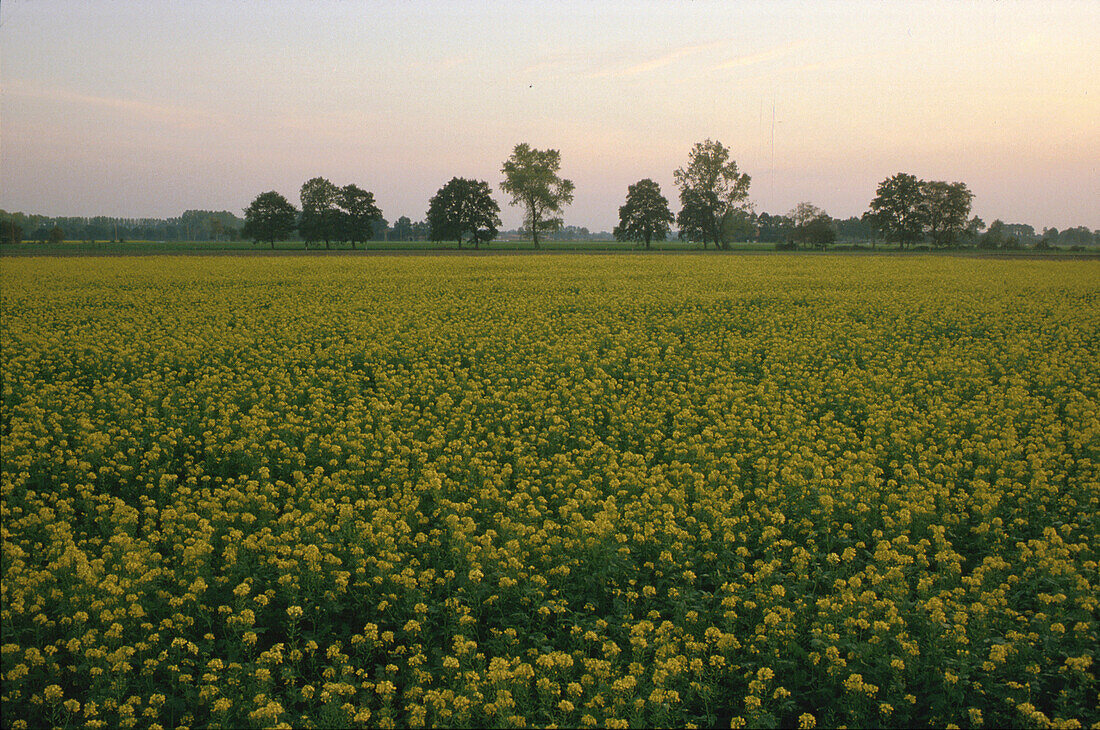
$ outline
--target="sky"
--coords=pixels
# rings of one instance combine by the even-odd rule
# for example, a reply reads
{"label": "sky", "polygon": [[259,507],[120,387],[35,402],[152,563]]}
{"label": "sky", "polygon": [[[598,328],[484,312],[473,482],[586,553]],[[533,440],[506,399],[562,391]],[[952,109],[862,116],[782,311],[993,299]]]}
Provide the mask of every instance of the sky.
{"label": "sky", "polygon": [[112,1],[4,0],[0,5],[0,208],[58,216],[174,217],[187,209],[242,210],[262,191],[277,190],[297,204],[301,183],[315,176],[372,190],[387,219],[423,219],[431,195],[453,176],[488,180],[500,205],[505,229],[520,225],[522,214],[499,189],[502,164],[518,142],[561,151],[561,175],[575,182],[575,200],[564,212],[565,223],[605,231],[615,225],[629,185],[645,177],[658,181],[674,212],[680,208],[673,176],[697,141],[720,140],[751,179],[750,199],[758,212],[783,213],[806,200],[841,218],[865,212],[879,182],[898,172],[970,185],[977,216],[1045,227],[1100,226],[1100,1],[1012,0],[757,2],[725,0],[435,2],[367,0]]}

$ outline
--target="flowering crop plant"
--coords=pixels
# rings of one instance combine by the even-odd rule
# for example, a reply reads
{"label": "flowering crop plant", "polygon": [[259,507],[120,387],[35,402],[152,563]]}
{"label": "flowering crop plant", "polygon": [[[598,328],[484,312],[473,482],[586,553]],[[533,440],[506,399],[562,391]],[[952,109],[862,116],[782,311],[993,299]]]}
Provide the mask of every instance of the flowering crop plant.
{"label": "flowering crop plant", "polygon": [[2,320],[2,711],[5,727],[99,728],[401,726],[1099,727],[1097,667],[1100,533],[1100,267],[1096,263],[905,257],[554,256],[547,257],[181,258],[7,259],[0,263]]}

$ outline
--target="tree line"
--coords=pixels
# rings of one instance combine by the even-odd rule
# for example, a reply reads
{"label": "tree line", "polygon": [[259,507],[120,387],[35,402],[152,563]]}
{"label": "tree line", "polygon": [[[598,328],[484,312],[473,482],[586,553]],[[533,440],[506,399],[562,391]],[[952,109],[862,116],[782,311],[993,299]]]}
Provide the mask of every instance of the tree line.
{"label": "tree line", "polygon": [[[708,139],[693,145],[686,164],[673,172],[681,209],[674,215],[658,184],[648,177],[628,186],[613,238],[646,246],[667,239],[676,224],[679,239],[725,250],[740,242],[776,243],[777,248],[825,248],[839,241],[898,244],[902,249],[925,245],[937,248],[971,246],[990,249],[1080,247],[1100,244],[1100,232],[1081,226],[1060,231],[1049,227],[1038,234],[1032,226],[995,220],[989,225],[970,213],[974,196],[965,183],[923,180],[900,172],[881,182],[865,214],[838,220],[810,202],[803,202],[783,216],[756,212],[749,198],[750,176],[740,170],[724,144]],[[180,218],[163,221],[153,219],[55,218],[0,212],[0,242],[21,242],[32,228],[31,240],[58,242],[64,240],[233,240],[241,238],[271,245],[295,237],[309,246],[348,244],[353,248],[366,241],[454,241],[479,247],[500,235],[500,208],[487,181],[454,176],[431,197],[425,218],[417,223],[402,215],[390,227],[371,192],[354,184],[338,186],[324,177],[314,177],[300,186],[298,207],[276,190],[258,194],[240,218],[226,211],[186,211]],[[517,233],[530,239],[537,250],[545,239],[594,240],[586,229],[563,225],[562,210],[573,201],[574,183],[560,175],[561,157],[559,150],[539,150],[521,142],[502,166],[500,188],[524,214],[523,226]]]}
{"label": "tree line", "polygon": [[[613,235],[617,240],[641,243],[648,249],[653,242],[667,240],[675,223],[680,239],[727,250],[740,241],[775,242],[779,248],[813,247],[822,249],[840,240],[896,243],[904,249],[927,243],[936,248],[975,246],[985,248],[1054,247],[1059,244],[1080,245],[1100,244],[1100,232],[1081,227],[1062,232],[1047,228],[1040,239],[1030,226],[995,221],[987,227],[980,218],[970,216],[973,194],[965,183],[923,180],[901,172],[881,182],[865,214],[838,221],[810,202],[801,202],[786,215],[757,214],[749,200],[750,176],[740,170],[725,144],[710,139],[694,144],[686,165],[673,172],[679,193],[680,211],[674,215],[658,184],[648,177],[629,186]],[[274,190],[259,195],[246,212],[245,234],[271,245],[298,230],[305,241],[349,241],[355,247],[356,216],[366,215],[342,201],[341,190],[323,178],[315,178],[302,187],[300,211]],[[525,213],[523,229],[537,250],[544,239],[563,228],[561,210],[573,200],[574,182],[560,176],[561,155],[558,150],[539,150],[521,142],[502,166],[501,190]],[[470,242],[476,248],[498,236],[500,211],[487,181],[455,177],[439,189],[430,201],[425,221],[428,240]],[[372,207],[360,225],[367,225],[368,217],[381,218],[381,212]]]}
{"label": "tree line", "polygon": [[165,219],[145,218],[136,219],[101,216],[89,217],[53,217],[17,212],[9,213],[0,209],[0,243],[78,241],[124,241],[143,240],[183,241],[197,240],[222,241],[237,240],[244,220],[230,211],[188,210],[178,217]]}

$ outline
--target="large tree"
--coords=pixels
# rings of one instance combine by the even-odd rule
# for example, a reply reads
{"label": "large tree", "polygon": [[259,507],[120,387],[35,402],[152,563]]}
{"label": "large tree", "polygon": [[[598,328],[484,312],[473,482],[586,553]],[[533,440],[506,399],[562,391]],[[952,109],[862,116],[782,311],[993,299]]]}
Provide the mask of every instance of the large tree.
{"label": "large tree", "polygon": [[511,196],[511,205],[523,205],[525,212],[525,226],[531,232],[535,249],[539,248],[539,233],[556,231],[562,224],[562,218],[551,214],[562,212],[562,207],[573,201],[574,182],[560,177],[560,152],[556,150],[538,150],[525,143],[515,145],[512,155],[501,168],[505,178],[501,185],[502,190]]}
{"label": "large tree", "polygon": [[430,240],[435,241],[457,241],[460,249],[464,238],[468,237],[478,249],[480,242],[494,239],[501,224],[499,216],[500,208],[491,195],[491,191],[487,182],[455,177],[438,190],[431,200],[426,218],[430,229]]}
{"label": "large tree", "polygon": [[340,218],[338,208],[338,198],[341,190],[330,181],[322,177],[315,177],[305,182],[300,189],[300,198],[302,207],[299,231],[307,246],[313,242],[323,240],[327,248],[330,248],[330,241],[340,235]]}
{"label": "large tree", "polygon": [[259,194],[245,211],[245,222],[241,235],[252,238],[254,242],[266,241],[270,243],[273,250],[275,240],[285,240],[296,226],[297,211],[287,199],[275,190]]}
{"label": "large tree", "polygon": [[958,242],[966,234],[973,195],[965,183],[959,182],[949,183],[942,181],[921,181],[920,185],[921,199],[921,216],[929,237],[935,246],[942,247]]}
{"label": "large tree", "polygon": [[899,243],[904,247],[922,240],[924,233],[924,223],[923,196],[920,182],[914,175],[899,173],[879,183],[876,196],[870,204],[873,219],[881,231],[885,239]]}
{"label": "large tree", "polygon": [[728,215],[737,210],[746,210],[750,176],[739,172],[736,162],[730,159],[730,150],[719,142],[708,139],[695,144],[689,156],[688,165],[675,171],[674,175],[676,183],[680,189],[681,211],[678,219],[681,237],[702,242],[705,248],[707,243],[713,241],[717,246],[728,247],[730,242],[723,235],[723,225]]}
{"label": "large tree", "polygon": [[789,235],[792,243],[824,249],[827,245],[835,242],[837,237],[837,227],[835,221],[823,210],[807,202],[801,202],[787,215],[794,223]]}
{"label": "large tree", "polygon": [[383,219],[382,212],[376,204],[373,194],[352,183],[340,188],[336,197],[339,234],[340,239],[350,241],[354,250],[357,242],[364,242],[371,239],[375,222]]}
{"label": "large tree", "polygon": [[650,179],[644,179],[629,186],[625,204],[619,208],[620,222],[613,232],[617,241],[643,241],[647,250],[652,240],[664,241],[675,218],[669,209],[667,200],[661,193],[658,183]]}

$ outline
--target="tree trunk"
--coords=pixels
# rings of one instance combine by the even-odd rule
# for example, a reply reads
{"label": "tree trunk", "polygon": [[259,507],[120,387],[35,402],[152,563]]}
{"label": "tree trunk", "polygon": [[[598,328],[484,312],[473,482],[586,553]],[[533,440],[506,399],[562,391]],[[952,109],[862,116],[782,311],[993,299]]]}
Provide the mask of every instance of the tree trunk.
{"label": "tree trunk", "polygon": [[271,246],[271,248],[273,251],[275,247],[274,244],[274,238],[272,238],[270,242]]}
{"label": "tree trunk", "polygon": [[540,248],[538,236],[539,221],[537,220],[534,205],[530,205],[530,221],[534,247],[536,250]]}

